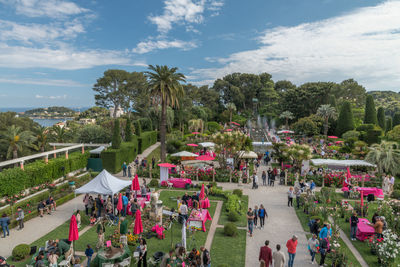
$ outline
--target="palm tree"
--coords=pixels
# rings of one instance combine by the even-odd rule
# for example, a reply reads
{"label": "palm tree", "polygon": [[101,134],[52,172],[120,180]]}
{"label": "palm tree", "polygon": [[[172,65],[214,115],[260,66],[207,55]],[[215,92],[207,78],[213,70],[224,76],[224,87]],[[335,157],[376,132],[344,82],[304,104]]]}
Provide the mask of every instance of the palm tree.
{"label": "palm tree", "polygon": [[59,125],[54,125],[52,128],[52,134],[57,142],[62,143],[67,139],[67,130],[66,128]]}
{"label": "palm tree", "polygon": [[7,156],[7,158],[11,158],[11,155],[13,159],[19,158],[18,157],[18,152],[20,152],[26,147],[27,147],[31,146],[33,139],[34,139],[31,132],[29,131],[24,131],[19,127],[14,125],[10,125],[12,126],[7,127],[5,131],[1,134],[1,140],[0,142],[5,143],[8,145]]}
{"label": "palm tree", "polygon": [[204,124],[203,120],[201,119],[193,119],[188,121],[189,127],[188,125],[189,130],[193,132],[198,131],[203,132]]}
{"label": "palm tree", "polygon": [[324,135],[327,136],[329,125],[329,119],[336,119],[337,117],[337,113],[335,108],[328,104],[326,104],[320,106],[317,111],[317,116],[321,117],[324,121]]}
{"label": "palm tree", "polygon": [[182,73],[178,73],[176,67],[170,68],[167,66],[149,65],[149,71],[145,72],[146,75],[149,80],[149,85],[148,92],[153,98],[156,102],[161,104],[160,136],[161,148],[161,161],[165,162],[166,156],[166,143],[165,145],[166,134],[167,106],[174,107],[179,107],[179,99],[184,95],[184,91],[182,86],[179,82],[185,82],[185,77]]}
{"label": "palm tree", "polygon": [[287,130],[288,128],[288,121],[294,118],[293,113],[289,111],[284,111],[284,113],[283,111],[279,117],[281,119],[285,119],[285,126]]}
{"label": "palm tree", "polygon": [[236,110],[236,107],[234,103],[231,102],[227,104],[226,107],[229,112],[230,116],[230,124],[232,121],[232,116],[233,112],[237,111]]}
{"label": "palm tree", "polygon": [[392,142],[382,141],[381,144],[373,144],[370,148],[370,150],[366,157],[366,161],[377,165],[379,172],[385,172],[393,174],[393,175],[400,174],[400,146],[397,142]]}
{"label": "palm tree", "polygon": [[36,142],[35,140],[36,144],[35,146],[36,150],[41,150],[39,151],[44,152],[49,140],[48,139],[49,130],[47,127],[39,126],[35,129]]}

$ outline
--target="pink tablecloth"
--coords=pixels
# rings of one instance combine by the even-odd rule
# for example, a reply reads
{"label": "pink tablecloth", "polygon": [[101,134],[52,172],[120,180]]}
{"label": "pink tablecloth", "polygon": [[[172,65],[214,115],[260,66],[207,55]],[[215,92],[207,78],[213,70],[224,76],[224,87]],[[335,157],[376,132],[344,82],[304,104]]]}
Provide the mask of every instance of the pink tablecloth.
{"label": "pink tablecloth", "polygon": [[179,178],[172,178],[168,179],[168,182],[173,184],[173,187],[178,188],[185,188],[186,183],[187,184],[192,184],[191,179]]}
{"label": "pink tablecloth", "polygon": [[374,229],[372,226],[365,224],[370,222],[368,220],[364,218],[360,218],[357,227],[356,238],[361,241],[363,241],[375,233]]}
{"label": "pink tablecloth", "polygon": [[200,200],[200,207],[203,209],[208,209],[210,207],[210,203],[208,198],[203,199],[205,200]]}
{"label": "pink tablecloth", "polygon": [[[204,231],[205,233],[206,229],[205,224],[207,220],[212,220],[212,219],[210,215],[208,210],[207,209],[203,209],[200,211],[193,210],[190,216],[189,217],[188,222],[193,221],[201,221],[202,223],[202,231]],[[197,215],[194,214],[197,212],[199,212],[199,214]]]}
{"label": "pink tablecloth", "polygon": [[368,194],[374,194],[376,198],[377,197],[382,198],[384,197],[383,190],[381,189],[369,187],[359,187],[355,189],[358,191],[363,191],[363,196],[368,196]]}
{"label": "pink tablecloth", "polygon": [[[144,208],[146,200],[147,201],[148,201],[147,198],[138,197],[137,199],[138,203],[141,208]],[[131,203],[129,203],[127,209],[127,214],[129,215],[133,215],[131,211]]]}

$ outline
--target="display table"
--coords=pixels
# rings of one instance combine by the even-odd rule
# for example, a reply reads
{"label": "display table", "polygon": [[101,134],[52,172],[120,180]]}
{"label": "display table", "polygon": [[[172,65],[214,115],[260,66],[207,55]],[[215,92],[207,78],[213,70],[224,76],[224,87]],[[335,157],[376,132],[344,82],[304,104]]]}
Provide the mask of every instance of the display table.
{"label": "display table", "polygon": [[205,224],[207,220],[212,220],[208,210],[207,209],[203,209],[199,211],[193,209],[188,219],[188,223],[189,227],[194,227],[205,232],[206,230]]}
{"label": "display table", "polygon": [[[144,208],[147,201],[148,201],[147,198],[138,197],[137,200],[138,204],[142,209]],[[129,202],[127,208],[127,214],[129,215],[133,215],[131,209],[131,202]]]}
{"label": "display table", "polygon": [[170,178],[169,180],[168,178],[168,183],[172,183],[174,188],[185,188],[186,184],[192,184],[192,183],[191,179],[181,178]]}
{"label": "display table", "polygon": [[210,207],[210,203],[208,198],[203,199],[205,200],[200,200],[200,207],[203,209],[208,209]]}
{"label": "display table", "polygon": [[126,258],[130,257],[131,255],[131,251],[130,251],[128,246],[124,246],[123,251],[118,251],[121,249],[117,248],[111,248],[115,251],[112,256],[108,255],[107,248],[100,248],[94,260],[93,259],[94,266],[102,266],[103,263],[110,263],[121,262]]}
{"label": "display table", "polygon": [[364,218],[360,218],[357,227],[356,238],[361,241],[363,241],[369,237],[373,235],[374,235],[375,231],[373,227],[365,223],[369,223],[369,221],[368,220]]}
{"label": "display table", "polygon": [[374,194],[375,197],[380,198],[384,198],[383,190],[378,188],[372,187],[357,187],[356,189],[357,191],[361,191],[363,192],[363,196],[368,196],[370,194]]}

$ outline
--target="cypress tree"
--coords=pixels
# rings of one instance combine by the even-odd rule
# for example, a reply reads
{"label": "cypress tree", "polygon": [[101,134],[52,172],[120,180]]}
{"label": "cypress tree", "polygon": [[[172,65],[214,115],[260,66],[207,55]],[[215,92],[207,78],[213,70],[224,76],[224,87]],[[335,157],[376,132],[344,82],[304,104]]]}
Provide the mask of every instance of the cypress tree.
{"label": "cypress tree", "polygon": [[132,141],[132,128],[130,119],[128,118],[126,122],[125,135],[125,141],[129,142]]}
{"label": "cypress tree", "polygon": [[349,102],[345,101],[342,105],[340,111],[337,123],[337,127],[336,130],[338,136],[342,136],[342,134],[355,128],[354,123],[353,113],[352,110],[351,105]]}
{"label": "cypress tree", "polygon": [[142,129],[141,125],[140,120],[136,120],[134,123],[135,130],[135,134],[138,136],[141,136],[142,130]]}
{"label": "cypress tree", "polygon": [[382,128],[380,129],[385,130],[385,112],[383,107],[379,107],[377,113],[377,119],[378,125]]}
{"label": "cypress tree", "polygon": [[392,119],[389,115],[386,119],[386,127],[385,132],[387,132],[391,130],[392,130]]}
{"label": "cypress tree", "polygon": [[119,119],[116,119],[114,122],[113,134],[112,139],[112,148],[116,149],[120,148],[120,145],[122,140],[120,132],[120,124]]}
{"label": "cypress tree", "polygon": [[377,118],[375,106],[373,96],[371,95],[367,95],[366,99],[365,112],[364,120],[364,124],[377,124]]}
{"label": "cypress tree", "polygon": [[392,123],[392,128],[393,128],[398,125],[400,125],[400,113],[398,112],[397,111],[394,115]]}
{"label": "cypress tree", "polygon": [[329,104],[336,109],[337,112],[338,110],[337,106],[336,97],[334,95],[330,95],[328,100],[328,104]]}

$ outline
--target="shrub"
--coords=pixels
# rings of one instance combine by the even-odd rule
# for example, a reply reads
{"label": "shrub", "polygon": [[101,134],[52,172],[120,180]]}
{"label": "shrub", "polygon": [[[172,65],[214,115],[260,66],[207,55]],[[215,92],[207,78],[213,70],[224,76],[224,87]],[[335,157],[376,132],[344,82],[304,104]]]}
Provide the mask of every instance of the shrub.
{"label": "shrub", "polygon": [[149,147],[153,144],[157,142],[157,132],[155,131],[151,131],[147,132],[142,132],[138,139],[138,152],[139,154],[143,152],[145,149]]}
{"label": "shrub", "polygon": [[243,191],[240,189],[234,189],[233,192],[233,194],[237,195],[240,199],[241,198],[243,194]]}
{"label": "shrub", "polygon": [[224,225],[224,234],[227,236],[236,236],[237,234],[237,226],[233,223],[228,223]]}
{"label": "shrub", "polygon": [[12,251],[13,260],[18,261],[25,259],[29,254],[30,252],[30,246],[26,244],[20,244],[15,247],[14,248]]}
{"label": "shrub", "polygon": [[107,150],[103,150],[101,154],[102,163],[104,168],[108,171],[112,173],[116,173],[121,171],[122,166],[123,162],[132,162],[136,157],[138,153],[137,137],[133,136],[133,142],[125,142],[121,143],[121,145],[119,149],[108,148]]}
{"label": "shrub", "polygon": [[400,190],[394,190],[391,196],[392,198],[400,200]]}
{"label": "shrub", "polygon": [[240,215],[235,211],[230,211],[228,214],[228,220],[232,222],[235,222],[239,221]]}
{"label": "shrub", "polygon": [[167,153],[171,154],[174,153],[178,152],[183,144],[182,143],[181,141],[174,139],[172,140],[167,141],[166,147],[167,151]]}
{"label": "shrub", "polygon": [[227,199],[226,207],[227,211],[234,211],[240,213],[240,208],[239,197],[237,195],[233,194],[232,194],[228,196],[228,201]]}
{"label": "shrub", "polygon": [[352,130],[345,132],[342,136],[343,138],[347,140],[348,139],[358,139],[360,135],[360,132]]}
{"label": "shrub", "polygon": [[149,184],[150,187],[158,187],[159,183],[160,182],[156,179],[152,179]]}
{"label": "shrub", "polygon": [[142,129],[141,124],[139,120],[135,120],[137,121],[134,121],[134,125],[135,133],[137,136],[141,136],[142,132]]}
{"label": "shrub", "polygon": [[121,144],[122,138],[121,139],[120,127],[120,123],[119,119],[116,119],[114,122],[113,132],[112,141],[112,148],[115,149],[119,149]]}
{"label": "shrub", "polygon": [[211,131],[209,132],[214,133],[220,130],[221,130],[222,127],[220,126],[218,122],[212,121],[208,122],[207,123],[207,127],[208,131]]}

